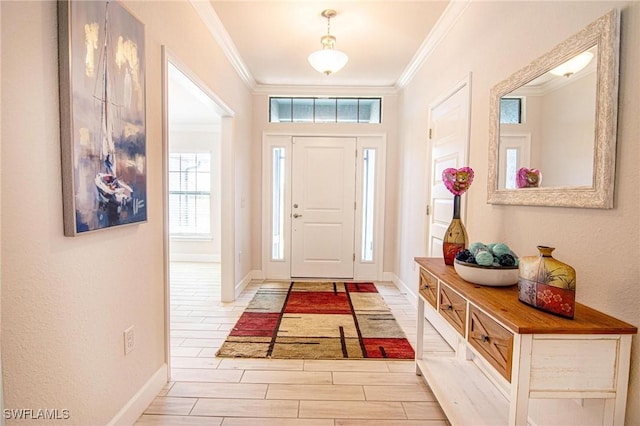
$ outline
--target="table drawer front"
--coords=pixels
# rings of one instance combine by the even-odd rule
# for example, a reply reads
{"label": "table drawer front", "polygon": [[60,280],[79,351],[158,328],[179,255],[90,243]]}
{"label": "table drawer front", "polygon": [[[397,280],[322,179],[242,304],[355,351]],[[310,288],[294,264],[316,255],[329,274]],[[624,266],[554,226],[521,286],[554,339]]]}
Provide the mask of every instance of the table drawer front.
{"label": "table drawer front", "polygon": [[438,280],[432,275],[423,269],[420,269],[420,278],[419,291],[422,296],[435,308],[437,308]]}
{"label": "table drawer front", "polygon": [[476,307],[471,305],[469,311],[470,316],[469,320],[468,341],[498,372],[510,382],[513,351],[513,341],[514,337],[512,333]]}
{"label": "table drawer front", "polygon": [[465,329],[467,310],[467,303],[465,299],[446,285],[440,285],[439,292],[439,307],[438,309],[441,314],[456,330],[460,335],[465,336]]}
{"label": "table drawer front", "polygon": [[547,338],[534,338],[532,347],[531,370],[531,381],[530,385],[532,391],[562,391],[569,389],[586,392],[590,391],[615,392],[617,384],[616,375],[617,358],[619,351],[619,339],[607,336],[591,337],[586,336],[581,338],[565,338],[561,339]]}

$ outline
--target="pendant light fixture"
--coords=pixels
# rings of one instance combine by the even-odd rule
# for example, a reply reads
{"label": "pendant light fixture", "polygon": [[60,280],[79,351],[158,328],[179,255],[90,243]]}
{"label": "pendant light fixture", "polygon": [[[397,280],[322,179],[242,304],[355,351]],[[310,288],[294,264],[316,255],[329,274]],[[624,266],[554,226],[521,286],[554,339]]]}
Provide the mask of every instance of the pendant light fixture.
{"label": "pendant light fixture", "polygon": [[563,63],[550,71],[550,73],[554,75],[559,76],[569,77],[576,73],[580,71],[588,65],[594,56],[592,52],[588,51],[585,51],[580,54]]}
{"label": "pendant light fixture", "polygon": [[321,37],[322,49],[312,53],[308,58],[309,63],[319,72],[329,75],[342,69],[348,61],[348,57],[345,53],[335,49],[335,44],[336,38],[330,34],[330,20],[337,15],[335,10],[328,9],[323,11],[320,16],[327,18],[327,34]]}

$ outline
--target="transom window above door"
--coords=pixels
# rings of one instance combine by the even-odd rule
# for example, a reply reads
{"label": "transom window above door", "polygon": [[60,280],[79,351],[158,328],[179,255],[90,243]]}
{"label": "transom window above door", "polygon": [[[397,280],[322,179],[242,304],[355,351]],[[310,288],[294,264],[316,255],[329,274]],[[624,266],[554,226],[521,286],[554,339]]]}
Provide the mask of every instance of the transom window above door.
{"label": "transom window above door", "polygon": [[343,98],[309,97],[270,97],[270,122],[311,123],[360,123],[377,124],[381,123],[381,98]]}

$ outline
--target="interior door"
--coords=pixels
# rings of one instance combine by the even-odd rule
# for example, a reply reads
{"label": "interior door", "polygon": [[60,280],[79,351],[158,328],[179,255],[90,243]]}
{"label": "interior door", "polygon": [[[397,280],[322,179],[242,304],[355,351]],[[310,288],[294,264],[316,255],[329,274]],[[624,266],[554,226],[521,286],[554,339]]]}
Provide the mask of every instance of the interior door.
{"label": "interior door", "polygon": [[292,162],[291,277],[353,278],[354,267],[355,178],[356,157],[356,138],[336,137],[293,137]]}
{"label": "interior door", "polygon": [[[459,168],[465,166],[469,136],[469,92],[470,79],[465,79],[440,101],[433,104],[430,108],[429,136],[431,145],[431,164],[428,239],[428,256],[442,257],[442,246],[445,233],[451,221],[453,212],[453,196],[446,188],[442,180],[442,173],[445,168]],[[463,206],[462,216],[465,211]]]}

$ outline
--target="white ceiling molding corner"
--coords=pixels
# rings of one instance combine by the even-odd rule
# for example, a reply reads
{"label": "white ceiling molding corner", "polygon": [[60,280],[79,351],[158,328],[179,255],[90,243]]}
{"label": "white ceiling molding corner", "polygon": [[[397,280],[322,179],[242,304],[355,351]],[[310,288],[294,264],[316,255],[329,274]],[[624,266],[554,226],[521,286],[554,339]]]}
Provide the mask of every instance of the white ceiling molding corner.
{"label": "white ceiling molding corner", "polygon": [[239,54],[235,45],[223,25],[210,2],[207,0],[190,0],[190,2],[198,14],[222,49],[224,53],[240,77],[251,91],[256,87],[256,82]]}
{"label": "white ceiling molding corner", "polygon": [[399,90],[406,86],[413,78],[426,59],[437,46],[462,14],[472,0],[451,0],[442,14],[412,59],[407,67],[396,82],[396,89]]}

